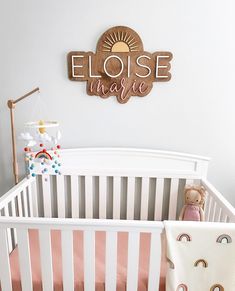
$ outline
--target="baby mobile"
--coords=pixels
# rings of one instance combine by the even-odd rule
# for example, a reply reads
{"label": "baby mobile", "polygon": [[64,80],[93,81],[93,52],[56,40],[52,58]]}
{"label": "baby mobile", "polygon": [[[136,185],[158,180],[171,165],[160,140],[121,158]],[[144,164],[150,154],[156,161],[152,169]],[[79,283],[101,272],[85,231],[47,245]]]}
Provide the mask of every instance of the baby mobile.
{"label": "baby mobile", "polygon": [[30,129],[35,129],[33,134],[28,131],[20,134],[20,139],[25,141],[25,145],[24,150],[26,154],[25,161],[28,162],[29,167],[29,171],[32,176],[36,176],[37,172],[44,174],[53,170],[55,174],[61,174],[60,167],[61,167],[60,154],[60,148],[59,141],[61,137],[60,131],[57,131],[55,136],[48,133],[47,128],[55,127],[59,125],[57,121],[47,121],[39,120],[41,121],[30,122],[25,124],[26,127]]}
{"label": "baby mobile", "polygon": [[[34,177],[38,174],[56,174],[61,175],[60,147],[61,148],[59,143],[61,136],[61,132],[57,129],[60,124],[56,121],[49,121],[44,119],[40,119],[36,121],[32,121],[25,123],[25,128],[24,132],[20,133],[19,139],[23,141],[24,143],[25,161],[27,162],[29,174]],[[40,103],[42,101],[39,99]]]}

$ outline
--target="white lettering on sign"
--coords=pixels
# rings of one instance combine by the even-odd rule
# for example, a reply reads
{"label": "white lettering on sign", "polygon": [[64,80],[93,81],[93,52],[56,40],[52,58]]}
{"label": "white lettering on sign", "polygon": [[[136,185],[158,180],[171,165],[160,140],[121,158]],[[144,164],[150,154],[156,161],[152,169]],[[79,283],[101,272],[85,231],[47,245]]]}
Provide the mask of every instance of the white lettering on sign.
{"label": "white lettering on sign", "polygon": [[169,56],[165,55],[167,56],[159,55],[161,56],[157,56],[156,67],[156,78],[169,78],[169,74],[168,76],[166,75],[159,75],[159,70],[164,68],[168,68],[168,66],[166,65],[159,65],[159,61],[160,59],[169,58]]}
{"label": "white lettering on sign", "polygon": [[[123,62],[121,58],[115,55],[110,55],[112,56],[107,57],[104,62],[103,67],[104,70],[107,75],[112,78],[115,78],[121,75],[123,71],[124,66]],[[107,62],[113,58],[119,60],[119,61],[121,65],[121,67],[120,72],[115,75],[111,75],[107,70]]]}
{"label": "white lettering on sign", "polygon": [[151,69],[146,65],[140,63],[140,60],[144,58],[148,59],[150,60],[151,58],[150,57],[145,55],[142,55],[138,57],[136,61],[137,65],[139,65],[139,66],[147,69],[148,71],[149,72],[145,75],[141,75],[137,73],[136,72],[136,76],[140,77],[141,78],[148,78],[146,77],[150,76],[151,72]]}
{"label": "white lettering on sign", "polygon": [[90,55],[89,55],[88,59],[89,57],[89,77],[94,78],[98,78],[102,76],[100,75],[93,75],[92,72],[92,59]]}
{"label": "white lettering on sign", "polygon": [[75,65],[75,59],[78,58],[76,59],[84,58],[84,56],[82,55],[73,55],[72,58],[72,73],[73,77],[78,78],[83,78],[84,76],[85,75],[81,75],[75,74],[75,68],[81,68],[84,66],[80,65]]}

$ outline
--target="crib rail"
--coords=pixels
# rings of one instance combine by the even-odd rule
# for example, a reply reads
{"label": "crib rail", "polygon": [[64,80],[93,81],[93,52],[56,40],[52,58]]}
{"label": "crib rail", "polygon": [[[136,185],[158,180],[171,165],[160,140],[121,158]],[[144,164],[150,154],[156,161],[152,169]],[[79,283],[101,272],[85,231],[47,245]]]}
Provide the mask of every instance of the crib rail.
{"label": "crib rail", "polygon": [[206,188],[207,192],[207,196],[205,206],[205,219],[206,221],[215,222],[235,222],[235,210],[233,207],[223,196],[209,181],[203,179],[202,181],[201,179],[201,184]]}
{"label": "crib rail", "polygon": [[148,285],[148,291],[156,291],[156,288],[159,284],[161,256],[161,233],[163,229],[163,223],[159,222],[139,221],[126,221],[83,219],[49,219],[35,218],[33,221],[28,218],[1,218],[0,223],[0,253],[1,283],[2,291],[11,291],[12,287],[7,240],[7,229],[15,227],[17,233],[19,254],[19,262],[21,277],[22,290],[33,291],[32,280],[31,261],[29,247],[29,238],[28,229],[37,229],[39,232],[39,240],[43,290],[53,290],[52,252],[51,248],[50,231],[56,229],[61,231],[62,259],[63,283],[63,290],[68,291],[74,290],[74,269],[73,246],[73,231],[78,230],[83,231],[84,273],[84,291],[95,291],[95,232],[100,231],[104,231],[106,235],[105,254],[105,266],[105,290],[116,291],[117,248],[117,236],[118,232],[128,232],[127,284],[126,291],[137,291],[138,285],[138,275],[139,253],[140,233],[151,233]]}

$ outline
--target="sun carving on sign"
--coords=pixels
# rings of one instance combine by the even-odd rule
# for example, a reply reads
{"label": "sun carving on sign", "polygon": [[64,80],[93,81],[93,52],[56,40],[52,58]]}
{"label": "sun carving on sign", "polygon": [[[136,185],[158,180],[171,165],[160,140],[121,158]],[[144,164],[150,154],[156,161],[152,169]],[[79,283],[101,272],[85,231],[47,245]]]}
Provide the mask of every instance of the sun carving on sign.
{"label": "sun carving on sign", "polygon": [[103,51],[106,52],[131,52],[138,51],[138,42],[132,35],[122,31],[119,31],[111,33],[105,37],[107,38],[103,40]]}
{"label": "sun carving on sign", "polygon": [[129,28],[121,26],[117,26],[117,27],[112,28],[105,32],[101,37],[97,45],[97,51],[100,51],[114,53],[120,53],[137,52],[141,50],[143,50],[143,45],[141,40],[138,34],[133,30]]}

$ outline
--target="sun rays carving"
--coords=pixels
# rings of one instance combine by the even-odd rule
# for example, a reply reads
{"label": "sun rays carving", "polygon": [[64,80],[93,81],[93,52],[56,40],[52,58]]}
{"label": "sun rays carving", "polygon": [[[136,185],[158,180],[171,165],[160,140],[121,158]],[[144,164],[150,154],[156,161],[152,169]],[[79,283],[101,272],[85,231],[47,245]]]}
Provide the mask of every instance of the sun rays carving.
{"label": "sun rays carving", "polygon": [[133,52],[138,51],[139,47],[138,44],[138,40],[136,40],[136,38],[127,32],[125,32],[118,30],[120,31],[115,31],[112,33],[107,34],[104,40],[103,39],[102,51],[107,52]]}
{"label": "sun rays carving", "polygon": [[112,53],[131,53],[131,52],[135,53],[137,52],[144,51],[143,44],[141,39],[139,35],[132,29],[128,27],[124,26],[117,26],[109,29],[101,36],[97,44],[97,52]]}

